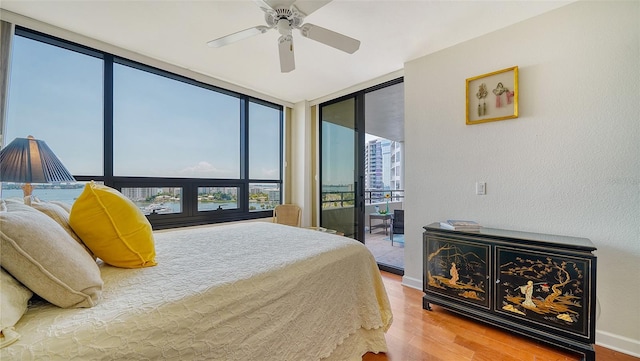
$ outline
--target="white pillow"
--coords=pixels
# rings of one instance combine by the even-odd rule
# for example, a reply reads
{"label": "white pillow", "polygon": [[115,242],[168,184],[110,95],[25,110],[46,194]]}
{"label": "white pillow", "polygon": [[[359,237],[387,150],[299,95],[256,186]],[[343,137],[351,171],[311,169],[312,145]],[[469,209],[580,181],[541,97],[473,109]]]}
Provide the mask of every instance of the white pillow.
{"label": "white pillow", "polygon": [[29,299],[32,297],[33,293],[17,281],[8,273],[0,267],[0,348],[6,347],[16,341],[21,336],[15,331],[14,326],[20,319],[27,309]]}

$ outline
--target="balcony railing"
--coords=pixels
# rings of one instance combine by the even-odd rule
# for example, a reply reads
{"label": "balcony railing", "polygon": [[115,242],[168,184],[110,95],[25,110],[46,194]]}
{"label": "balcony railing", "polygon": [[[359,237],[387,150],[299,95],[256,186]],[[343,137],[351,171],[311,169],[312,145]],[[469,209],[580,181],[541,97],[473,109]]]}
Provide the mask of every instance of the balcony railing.
{"label": "balcony railing", "polygon": [[[355,195],[353,191],[328,191],[326,192],[322,192],[321,197],[322,208],[335,208],[354,207]],[[372,204],[384,203],[387,201],[386,194],[390,194],[389,202],[402,202],[404,198],[404,190],[368,189],[370,190],[365,190],[365,205]]]}

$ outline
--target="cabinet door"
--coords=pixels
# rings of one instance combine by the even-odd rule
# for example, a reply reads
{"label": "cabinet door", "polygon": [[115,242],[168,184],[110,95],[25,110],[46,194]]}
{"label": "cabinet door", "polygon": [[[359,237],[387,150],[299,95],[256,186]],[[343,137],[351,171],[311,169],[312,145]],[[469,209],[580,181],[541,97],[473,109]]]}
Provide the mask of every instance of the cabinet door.
{"label": "cabinet door", "polygon": [[537,328],[546,328],[579,340],[594,339],[589,326],[592,303],[591,296],[591,260],[562,254],[496,246],[496,281],[495,311],[509,318],[514,318]]}
{"label": "cabinet door", "polygon": [[489,299],[491,287],[488,263],[491,246],[467,240],[446,238],[430,235],[426,235],[425,240],[425,254],[424,289],[425,293],[434,293],[457,302],[463,302],[474,306],[488,309],[490,304]]}

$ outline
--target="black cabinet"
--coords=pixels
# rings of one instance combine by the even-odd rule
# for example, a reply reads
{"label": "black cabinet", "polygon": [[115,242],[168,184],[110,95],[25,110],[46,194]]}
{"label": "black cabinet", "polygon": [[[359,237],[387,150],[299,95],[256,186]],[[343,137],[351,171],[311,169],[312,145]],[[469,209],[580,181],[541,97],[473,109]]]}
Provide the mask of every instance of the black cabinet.
{"label": "black cabinet", "polygon": [[454,231],[440,228],[439,223],[434,223],[424,227],[424,243],[423,308],[430,309],[430,302],[450,310],[541,341],[582,354],[585,361],[596,361],[593,346],[595,340],[595,306],[596,258],[593,253],[596,249],[589,239],[485,228],[475,231]]}

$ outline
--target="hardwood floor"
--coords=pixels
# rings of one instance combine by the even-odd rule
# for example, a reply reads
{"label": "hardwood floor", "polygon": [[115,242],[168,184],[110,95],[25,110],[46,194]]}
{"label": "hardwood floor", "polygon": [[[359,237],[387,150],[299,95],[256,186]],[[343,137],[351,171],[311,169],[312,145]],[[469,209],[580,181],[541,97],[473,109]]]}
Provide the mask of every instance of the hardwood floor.
{"label": "hardwood floor", "polygon": [[[394,317],[393,323],[386,335],[389,351],[386,355],[369,353],[363,356],[363,361],[460,361],[464,360],[485,361],[577,361],[581,359],[578,355],[540,343],[534,340],[505,331],[447,311],[432,304],[433,311],[422,310],[422,291],[402,286],[400,276],[382,272],[382,276],[388,293]],[[640,359],[598,346],[596,346],[597,361],[640,361]]]}

